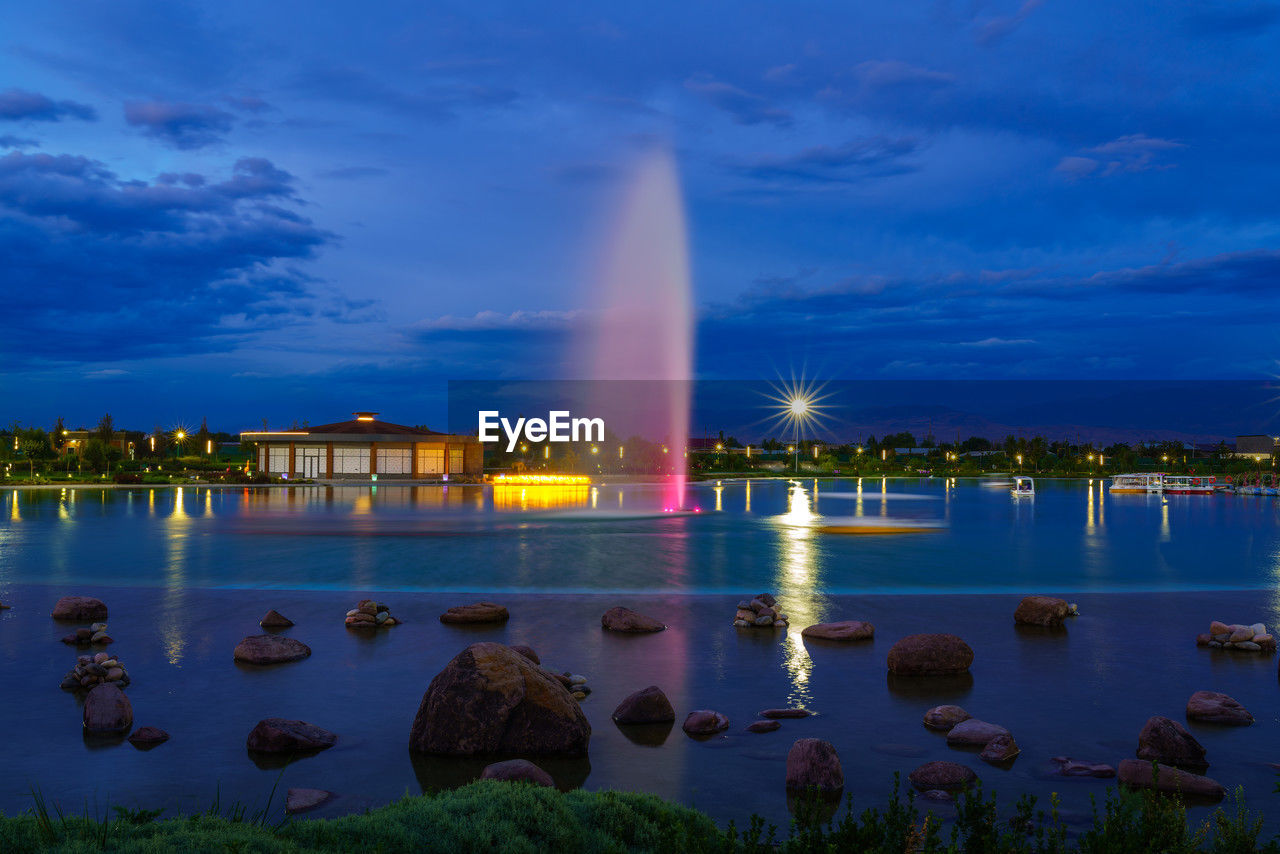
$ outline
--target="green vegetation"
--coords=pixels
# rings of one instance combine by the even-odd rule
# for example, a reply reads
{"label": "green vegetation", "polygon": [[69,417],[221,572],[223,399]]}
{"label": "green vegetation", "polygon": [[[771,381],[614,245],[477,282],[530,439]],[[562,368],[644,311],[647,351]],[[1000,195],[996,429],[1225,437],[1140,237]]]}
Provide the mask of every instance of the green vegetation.
{"label": "green vegetation", "polygon": [[405,799],[363,814],[327,820],[267,820],[270,807],[250,816],[242,807],[220,815],[218,806],[199,816],[159,819],[157,811],[116,809],[113,816],[99,819],[51,814],[42,797],[28,814],[0,819],[0,851],[11,852],[327,852],[350,851],[403,852],[722,852],[726,854],[834,854],[838,852],[885,852],[921,854],[980,854],[997,851],[1009,854],[1142,854],[1146,852],[1234,854],[1280,854],[1277,842],[1259,843],[1261,819],[1242,806],[1240,792],[1230,809],[1219,809],[1201,825],[1189,824],[1185,809],[1176,799],[1150,792],[1108,791],[1089,824],[1070,835],[1053,802],[1048,810],[1037,810],[1034,797],[1023,796],[1012,817],[1000,818],[994,796],[986,796],[980,787],[962,794],[949,821],[921,811],[912,794],[902,797],[897,783],[886,806],[855,812],[850,801],[837,818],[823,818],[831,808],[819,800],[802,798],[786,837],[757,817],[744,829],[719,829],[707,815],[645,794],[577,790],[566,793],[520,784],[481,781],[453,790]]}

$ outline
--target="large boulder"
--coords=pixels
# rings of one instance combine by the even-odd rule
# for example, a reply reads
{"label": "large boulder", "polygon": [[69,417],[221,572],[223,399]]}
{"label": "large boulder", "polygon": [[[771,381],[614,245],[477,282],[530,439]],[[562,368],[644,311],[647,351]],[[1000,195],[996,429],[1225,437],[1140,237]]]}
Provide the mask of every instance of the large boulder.
{"label": "large boulder", "polygon": [[133,715],[131,703],[125,693],[114,684],[105,683],[94,686],[88,693],[85,699],[83,711],[83,728],[86,733],[101,734],[121,734],[129,732],[133,723]]}
{"label": "large boulder", "polygon": [[1203,768],[1207,766],[1205,748],[1178,722],[1163,716],[1153,716],[1145,724],[1140,734],[1137,755],[1138,759],[1158,762],[1162,765],[1182,766],[1192,768]]}
{"label": "large boulder", "polygon": [[539,656],[535,650],[530,646],[522,644],[512,644],[508,647],[528,659],[536,665],[540,665],[541,661]]}
{"label": "large boulder", "polygon": [[285,628],[294,626],[294,622],[272,608],[260,621],[260,626],[264,628]]}
{"label": "large boulder", "polygon": [[548,773],[530,761],[522,759],[514,759],[490,764],[484,768],[481,774],[481,779],[488,779],[511,782],[525,782],[540,786],[554,788],[554,780]]}
{"label": "large boulder", "polygon": [[852,620],[817,624],[809,626],[802,630],[802,637],[806,638],[836,641],[850,641],[871,640],[874,635],[874,626],[868,622]]}
{"label": "large boulder", "polygon": [[53,619],[84,622],[103,621],[108,618],[108,608],[101,600],[92,597],[82,596],[68,596],[60,598],[54,608],[51,615]]}
{"label": "large boulder", "polygon": [[972,769],[954,762],[944,761],[932,761],[920,766],[909,774],[908,778],[913,787],[921,791],[954,791],[964,788],[977,780],[977,775]]}
{"label": "large boulder", "polygon": [[786,788],[792,790],[806,790],[815,788],[823,792],[839,792],[844,787],[844,777],[838,754],[830,742],[814,738],[803,738],[795,741],[787,756],[786,769]]}
{"label": "large boulder", "polygon": [[954,705],[940,705],[930,709],[923,715],[923,723],[927,728],[945,732],[949,731],[958,724],[971,718],[970,714],[961,707]]}
{"label": "large boulder", "polygon": [[658,686],[650,686],[628,696],[617,706],[612,715],[612,719],[619,724],[641,724],[675,722],[675,712],[669,700]]}
{"label": "large boulder", "polygon": [[1067,601],[1057,598],[1039,595],[1032,595],[1023,598],[1015,611],[1014,617],[1015,623],[1019,624],[1049,627],[1061,626],[1065,618],[1070,612],[1070,606]]}
{"label": "large boulder", "polygon": [[604,613],[601,619],[602,628],[611,631],[627,633],[652,633],[664,630],[666,625],[657,620],[630,609],[618,606],[610,609]]}
{"label": "large boulder", "polygon": [[697,710],[690,712],[682,726],[685,732],[692,736],[708,736],[726,730],[729,726],[729,720],[727,716],[713,710]]}
{"label": "large boulder", "polygon": [[1189,698],[1186,709],[1186,717],[1190,720],[1201,722],[1235,726],[1246,726],[1254,723],[1254,718],[1238,701],[1223,693],[1208,691],[1197,691]]}
{"label": "large boulder", "polygon": [[1121,761],[1118,770],[1118,781],[1131,787],[1155,789],[1159,791],[1212,800],[1219,800],[1225,795],[1225,788],[1213,779],[1171,767],[1160,765],[1153,766],[1153,762],[1137,759],[1126,759]]}
{"label": "large boulder", "polygon": [[258,635],[244,638],[234,649],[234,660],[247,664],[262,665],[298,661],[311,655],[311,649],[305,644],[293,638],[276,635]]}
{"label": "large boulder", "polygon": [[974,659],[973,649],[959,637],[951,634],[918,634],[908,636],[895,643],[889,652],[887,662],[889,671],[895,675],[914,676],[932,676],[965,673]]}
{"label": "large boulder", "polygon": [[508,609],[495,603],[487,602],[480,602],[468,605],[451,607],[439,617],[440,622],[448,624],[493,624],[505,622],[509,619]]}
{"label": "large boulder", "polygon": [[246,745],[249,750],[266,753],[285,753],[323,750],[333,746],[337,739],[336,735],[319,727],[297,720],[271,718],[260,721],[248,735]]}
{"label": "large boulder", "polygon": [[585,755],[592,729],[574,696],[553,675],[506,646],[496,643],[475,643],[463,650],[433,679],[423,697],[410,732],[410,748],[420,752],[453,755],[500,753]]}
{"label": "large boulder", "polygon": [[977,719],[970,718],[957,724],[947,732],[947,743],[951,745],[972,746],[985,746],[998,736],[1008,736],[1009,732],[1006,728]]}

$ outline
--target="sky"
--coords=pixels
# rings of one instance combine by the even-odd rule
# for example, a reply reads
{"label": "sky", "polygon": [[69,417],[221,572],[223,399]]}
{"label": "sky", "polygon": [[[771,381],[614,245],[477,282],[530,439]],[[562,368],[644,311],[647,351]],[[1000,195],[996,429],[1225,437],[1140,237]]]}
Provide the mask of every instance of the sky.
{"label": "sky", "polygon": [[107,410],[124,427],[200,423],[227,431],[339,420],[362,408],[403,424],[443,422],[448,381],[585,376],[576,339],[589,335],[608,234],[639,159],[664,150],[678,169],[696,314],[693,375],[701,379],[766,379],[797,372],[830,379],[1269,379],[1280,373],[1280,165],[1277,161],[1280,5],[1264,3],[927,2],[879,3],[269,3],[11,3],[0,39],[0,416],[7,422],[93,424]]}

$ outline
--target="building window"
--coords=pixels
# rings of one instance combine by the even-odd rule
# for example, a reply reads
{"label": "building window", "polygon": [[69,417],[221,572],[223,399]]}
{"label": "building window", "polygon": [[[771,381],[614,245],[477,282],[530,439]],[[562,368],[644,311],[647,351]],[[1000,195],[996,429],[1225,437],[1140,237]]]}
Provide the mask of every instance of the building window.
{"label": "building window", "polygon": [[411,453],[410,449],[378,448],[377,453],[377,467],[378,473],[392,475],[411,474]]}
{"label": "building window", "polygon": [[463,449],[459,448],[449,448],[448,452],[449,456],[449,472],[455,474],[464,472],[464,462]]}
{"label": "building window", "polygon": [[295,469],[305,478],[324,477],[327,473],[327,453],[325,446],[308,446],[298,445],[295,451]]}
{"label": "building window", "polygon": [[419,475],[440,474],[444,473],[444,451],[440,449],[419,449],[417,452],[418,470]]}
{"label": "building window", "polygon": [[289,449],[287,446],[281,447],[271,446],[269,452],[268,472],[274,474],[289,473]]}
{"label": "building window", "polygon": [[335,447],[333,451],[334,474],[369,474],[369,449],[365,447],[350,448],[346,447]]}

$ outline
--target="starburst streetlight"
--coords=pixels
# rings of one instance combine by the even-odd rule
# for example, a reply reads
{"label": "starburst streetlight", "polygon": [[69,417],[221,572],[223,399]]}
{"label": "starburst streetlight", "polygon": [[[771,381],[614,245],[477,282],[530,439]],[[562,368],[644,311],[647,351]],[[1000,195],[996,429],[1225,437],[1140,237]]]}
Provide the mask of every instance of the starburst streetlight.
{"label": "starburst streetlight", "polygon": [[775,414],[773,421],[775,426],[789,427],[793,437],[792,447],[788,449],[794,456],[795,469],[798,473],[798,460],[802,428],[821,427],[825,408],[821,403],[831,395],[821,394],[822,386],[794,377],[789,383],[785,382],[771,388],[775,394],[766,394],[768,398],[777,405],[773,407]]}

